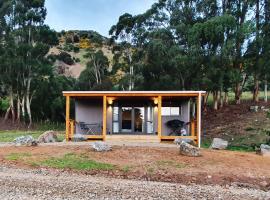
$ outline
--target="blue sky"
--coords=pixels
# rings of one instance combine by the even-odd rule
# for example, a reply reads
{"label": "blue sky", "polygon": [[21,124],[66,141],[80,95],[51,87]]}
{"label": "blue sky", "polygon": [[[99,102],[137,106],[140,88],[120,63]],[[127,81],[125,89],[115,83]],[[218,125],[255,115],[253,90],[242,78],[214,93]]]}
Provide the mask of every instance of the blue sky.
{"label": "blue sky", "polygon": [[45,5],[47,9],[47,17],[45,23],[49,25],[53,29],[57,31],[66,30],[94,30],[100,33],[105,36],[108,36],[108,32],[111,26],[117,23],[119,16],[125,13],[138,14],[142,13],[151,7],[151,5],[157,0],[46,0]]}

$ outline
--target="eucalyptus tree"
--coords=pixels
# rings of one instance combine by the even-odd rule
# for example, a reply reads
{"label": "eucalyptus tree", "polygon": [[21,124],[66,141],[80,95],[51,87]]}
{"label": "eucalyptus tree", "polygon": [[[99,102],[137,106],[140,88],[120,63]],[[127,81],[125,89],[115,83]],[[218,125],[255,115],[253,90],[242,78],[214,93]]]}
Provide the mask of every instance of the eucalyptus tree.
{"label": "eucalyptus tree", "polygon": [[[109,33],[112,37],[113,40],[121,40],[122,42],[123,43],[117,45],[121,45],[121,60],[117,59],[115,61],[116,65],[122,65],[123,67],[123,71],[126,72],[126,76],[128,79],[128,90],[133,90],[134,88],[134,67],[132,57],[133,53],[132,38],[132,31],[134,27],[135,23],[135,20],[132,15],[131,15],[127,13],[122,15],[121,15],[117,24],[111,27]],[[118,58],[120,57],[116,57],[114,58]],[[127,70],[128,67],[128,72]]]}
{"label": "eucalyptus tree", "polygon": [[108,58],[104,55],[103,51],[101,50],[96,51],[95,49],[89,48],[84,56],[85,58],[89,60],[87,63],[86,68],[80,75],[80,76],[76,84],[76,88],[80,90],[95,90],[95,88],[102,88],[104,84],[105,86],[108,75],[109,67],[109,62]]}

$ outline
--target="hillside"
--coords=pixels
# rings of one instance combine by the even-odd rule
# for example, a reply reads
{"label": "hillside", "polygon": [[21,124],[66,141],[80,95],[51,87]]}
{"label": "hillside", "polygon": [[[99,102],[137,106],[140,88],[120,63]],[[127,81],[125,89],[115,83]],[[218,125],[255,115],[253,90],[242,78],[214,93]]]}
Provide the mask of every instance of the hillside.
{"label": "hillside", "polygon": [[58,74],[62,74],[66,76],[70,76],[75,78],[79,77],[81,72],[85,69],[88,61],[89,60],[83,56],[87,53],[87,48],[92,48],[97,51],[102,50],[105,56],[109,59],[110,67],[112,62],[113,56],[110,45],[108,45],[109,39],[105,37],[94,31],[84,31],[72,30],[67,32],[63,31],[58,33],[59,45],[52,47],[47,55],[53,60],[55,69]]}

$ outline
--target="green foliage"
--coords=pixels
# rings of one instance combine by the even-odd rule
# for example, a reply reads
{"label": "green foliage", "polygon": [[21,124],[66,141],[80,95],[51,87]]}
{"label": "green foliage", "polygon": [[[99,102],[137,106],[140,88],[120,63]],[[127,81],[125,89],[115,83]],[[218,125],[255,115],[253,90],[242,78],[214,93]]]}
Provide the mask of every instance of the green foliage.
{"label": "green foliage", "polygon": [[29,153],[12,153],[10,154],[9,154],[6,156],[5,157],[6,160],[15,161],[24,159],[25,157],[29,157],[32,155]]}
{"label": "green foliage", "polygon": [[3,112],[7,110],[9,106],[9,102],[7,98],[3,98],[5,99],[0,99],[0,112]]}
{"label": "green foliage", "polygon": [[97,162],[89,159],[87,156],[83,155],[78,155],[72,153],[66,154],[62,157],[58,158],[51,158],[46,160],[36,164],[36,165],[50,167],[54,168],[65,169],[85,170],[112,170],[116,167],[114,165],[105,163]]}
{"label": "green foliage", "polygon": [[61,52],[58,56],[58,58],[59,60],[64,62],[65,63],[69,65],[73,65],[74,63],[73,59],[72,59],[71,55],[66,52]]}

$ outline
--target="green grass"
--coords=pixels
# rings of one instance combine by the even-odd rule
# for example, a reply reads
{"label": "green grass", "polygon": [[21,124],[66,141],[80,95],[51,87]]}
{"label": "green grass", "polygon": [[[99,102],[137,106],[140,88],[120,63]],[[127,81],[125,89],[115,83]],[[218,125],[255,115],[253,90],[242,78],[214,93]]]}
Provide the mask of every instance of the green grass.
{"label": "green grass", "polygon": [[39,131],[55,130],[56,131],[64,131],[65,129],[65,123],[52,122],[44,121],[46,122],[41,121],[40,122],[36,122],[34,125],[34,128]]}
{"label": "green grass", "polygon": [[255,149],[249,146],[231,146],[230,144],[227,148],[227,150],[233,151],[248,152],[253,152],[254,150]]}
{"label": "green grass", "polygon": [[105,163],[98,162],[91,160],[86,156],[82,155],[78,155],[71,153],[67,154],[66,154],[62,157],[53,157],[45,160],[38,163],[32,163],[33,165],[37,165],[39,166],[56,168],[61,169],[66,169],[85,170],[112,170],[116,167],[114,165]]}
{"label": "green grass", "polygon": [[6,160],[15,161],[24,159],[25,157],[29,157],[32,155],[29,153],[12,153],[10,154],[9,154],[6,156],[5,157]]}
{"label": "green grass", "polygon": [[[45,131],[0,131],[0,142],[13,142],[14,139],[18,137],[23,136],[30,135],[36,139]],[[60,133],[58,135],[58,139],[59,141],[63,141],[65,137],[64,134]]]}
{"label": "green grass", "polygon": [[132,167],[127,165],[126,165],[122,167],[122,171],[126,173],[130,171]]}
{"label": "green grass", "polygon": [[160,160],[155,163],[159,166],[157,167],[170,167],[179,168],[177,169],[185,168],[187,165],[184,163],[180,163],[170,160]]}

